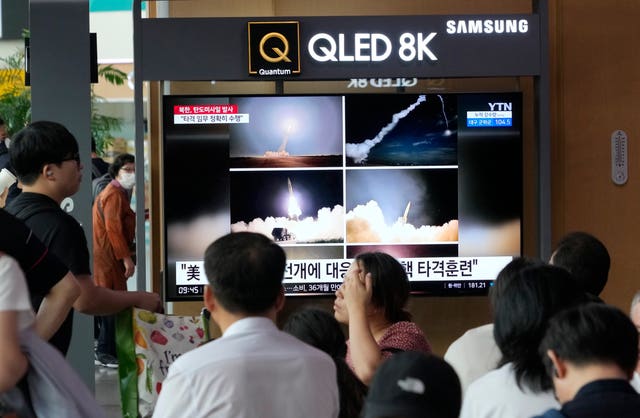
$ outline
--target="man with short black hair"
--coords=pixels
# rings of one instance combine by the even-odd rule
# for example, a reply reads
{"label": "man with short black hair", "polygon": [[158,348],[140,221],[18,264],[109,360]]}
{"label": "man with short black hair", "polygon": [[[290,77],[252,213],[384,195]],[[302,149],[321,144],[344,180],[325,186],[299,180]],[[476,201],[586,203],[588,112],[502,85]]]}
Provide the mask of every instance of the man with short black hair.
{"label": "man with short black hair", "polygon": [[[161,310],[161,301],[157,294],[140,291],[136,292],[116,291],[95,286],[91,276],[90,259],[86,238],[81,226],[76,219],[61,209],[60,205],[63,199],[73,195],[79,190],[83,166],[81,162],[75,137],[62,125],[55,122],[41,121],[32,123],[17,133],[14,137],[9,150],[12,164],[23,187],[23,192],[7,206],[7,211],[23,221],[51,251],[75,276],[80,287],[80,295],[72,306],[80,312],[95,315],[114,314],[133,305],[148,310]],[[65,354],[69,346],[72,329],[72,312],[49,342]]]}
{"label": "man with short black hair", "polygon": [[310,416],[318,418],[338,416],[339,402],[335,364],[327,354],[302,342],[295,337],[277,329],[275,323],[277,314],[284,305],[284,291],[282,283],[286,261],[285,253],[278,245],[264,235],[250,232],[239,232],[225,235],[211,244],[205,252],[204,267],[209,284],[204,291],[204,302],[223,334],[220,338],[183,355],[171,365],[154,411],[154,417],[227,417],[296,418]]}
{"label": "man with short black hair", "polygon": [[610,257],[606,247],[598,238],[586,232],[579,231],[566,234],[559,242],[549,261],[552,264],[564,268],[570,272],[583,287],[584,291],[595,297],[598,297],[607,283],[610,266]]}
{"label": "man with short black hair", "polygon": [[541,343],[539,351],[545,362],[549,377],[552,379],[556,395],[562,406],[559,415],[557,410],[549,410],[538,418],[564,417],[569,418],[594,418],[599,417],[634,418],[640,416],[640,395],[630,386],[629,381],[635,368],[638,356],[638,333],[634,325],[624,313],[617,308],[600,303],[591,303],[575,307],[559,313],[551,319],[549,326]]}

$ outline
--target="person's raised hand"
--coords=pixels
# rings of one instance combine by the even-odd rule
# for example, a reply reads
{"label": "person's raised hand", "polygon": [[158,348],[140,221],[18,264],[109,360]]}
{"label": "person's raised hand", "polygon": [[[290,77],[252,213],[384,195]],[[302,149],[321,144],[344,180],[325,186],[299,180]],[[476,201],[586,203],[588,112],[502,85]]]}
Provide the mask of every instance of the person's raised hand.
{"label": "person's raised hand", "polygon": [[364,271],[358,269],[346,276],[342,286],[344,290],[342,290],[347,308],[349,311],[360,308],[364,309],[370,303],[372,291],[371,286],[371,273],[364,274]]}

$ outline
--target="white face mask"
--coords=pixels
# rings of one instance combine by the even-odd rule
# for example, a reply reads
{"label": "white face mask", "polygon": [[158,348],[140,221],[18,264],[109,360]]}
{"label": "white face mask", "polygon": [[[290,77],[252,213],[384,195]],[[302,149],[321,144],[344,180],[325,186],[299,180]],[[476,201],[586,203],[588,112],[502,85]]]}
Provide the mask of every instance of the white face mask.
{"label": "white face mask", "polygon": [[123,188],[128,190],[132,189],[135,184],[135,173],[129,172],[122,172],[119,177],[118,181]]}

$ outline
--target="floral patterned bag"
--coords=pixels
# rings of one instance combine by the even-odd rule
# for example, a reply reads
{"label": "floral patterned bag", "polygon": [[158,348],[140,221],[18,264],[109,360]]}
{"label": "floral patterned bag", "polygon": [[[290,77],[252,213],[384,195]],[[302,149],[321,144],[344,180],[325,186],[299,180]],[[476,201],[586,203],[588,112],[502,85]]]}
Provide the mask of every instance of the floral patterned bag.
{"label": "floral patterned bag", "polygon": [[170,364],[182,354],[201,345],[209,340],[208,316],[205,311],[201,316],[166,315],[140,309],[132,308],[118,314],[116,326],[116,339],[119,364],[119,374],[122,411],[124,418],[151,417],[164,379],[167,374]]}

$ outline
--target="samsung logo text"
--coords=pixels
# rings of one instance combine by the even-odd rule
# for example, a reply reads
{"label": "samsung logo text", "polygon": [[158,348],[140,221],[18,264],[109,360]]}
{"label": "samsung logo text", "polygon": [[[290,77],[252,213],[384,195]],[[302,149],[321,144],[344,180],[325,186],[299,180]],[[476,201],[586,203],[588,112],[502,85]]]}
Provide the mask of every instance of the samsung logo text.
{"label": "samsung logo text", "polygon": [[527,33],[529,28],[528,20],[524,19],[474,19],[472,20],[448,20],[446,23],[446,32],[449,34],[488,34],[521,33]]}

